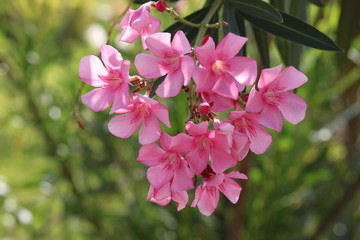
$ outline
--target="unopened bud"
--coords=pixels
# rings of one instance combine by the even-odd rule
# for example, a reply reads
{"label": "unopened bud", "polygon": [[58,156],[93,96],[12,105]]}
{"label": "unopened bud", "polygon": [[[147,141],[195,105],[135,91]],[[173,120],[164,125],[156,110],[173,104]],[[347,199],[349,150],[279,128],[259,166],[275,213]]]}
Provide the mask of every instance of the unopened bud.
{"label": "unopened bud", "polygon": [[212,107],[208,104],[210,103],[205,102],[201,103],[198,107],[198,109],[201,114],[206,115],[210,112],[211,108]]}
{"label": "unopened bud", "polygon": [[166,2],[165,2],[161,0],[153,4],[154,7],[160,12],[161,12],[165,11],[167,6]]}

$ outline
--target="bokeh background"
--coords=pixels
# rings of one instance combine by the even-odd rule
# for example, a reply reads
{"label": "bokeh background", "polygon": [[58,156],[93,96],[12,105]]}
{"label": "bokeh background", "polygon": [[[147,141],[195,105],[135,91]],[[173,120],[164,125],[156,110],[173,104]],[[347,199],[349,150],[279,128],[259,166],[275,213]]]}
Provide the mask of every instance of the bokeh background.
{"label": "bokeh background", "polygon": [[[106,124],[110,117],[107,112],[94,113],[78,102],[79,92],[84,93],[91,88],[82,89],[77,74],[79,60],[84,56],[99,53],[99,48],[109,37],[109,31],[129,3],[123,0],[0,0],[0,240],[41,239],[255,239],[349,239],[360,240],[360,7],[359,0],[327,0],[322,8],[302,0],[293,0],[296,4],[287,4],[283,10],[303,19],[331,37],[345,51],[338,53],[305,48],[283,40],[281,51],[274,37],[269,34],[270,66],[290,62],[307,74],[310,81],[296,92],[308,102],[307,118],[297,126],[286,123],[281,134],[271,131],[274,142],[263,156],[250,156],[240,164],[239,169],[249,175],[249,181],[241,183],[244,188],[239,202],[235,206],[222,196],[217,210],[211,217],[204,217],[195,209],[189,207],[178,213],[175,204],[161,207],[146,200],[148,186],[143,165],[135,161],[139,147],[136,135],[127,140],[117,139],[107,132]],[[187,114],[185,97],[181,95],[166,102],[170,109],[173,134],[183,129]],[[115,26],[108,42],[120,50],[125,58],[131,59],[142,50],[139,42],[131,45],[118,42],[119,27]],[[184,16],[200,8],[204,1],[187,0],[176,6]],[[249,56],[259,59],[252,27],[247,25],[249,41],[247,47]],[[163,22],[163,29],[174,22],[167,13],[155,13]]]}

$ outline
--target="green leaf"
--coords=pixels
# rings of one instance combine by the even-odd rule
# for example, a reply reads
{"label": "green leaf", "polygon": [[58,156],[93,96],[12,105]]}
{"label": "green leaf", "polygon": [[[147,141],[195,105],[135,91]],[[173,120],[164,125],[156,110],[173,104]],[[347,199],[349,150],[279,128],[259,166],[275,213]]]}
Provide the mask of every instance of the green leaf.
{"label": "green leaf", "polygon": [[149,97],[153,98],[151,97],[155,96],[155,93],[158,87],[165,79],[166,75],[165,75],[161,77],[157,79],[156,79],[153,85],[150,93],[149,96]]}
{"label": "green leaf", "polygon": [[244,18],[256,26],[266,31],[275,35],[297,43],[311,47],[324,50],[341,51],[341,49],[327,36],[315,28],[308,24],[294,17],[282,12],[281,13],[283,17],[284,21],[283,23],[274,22],[261,19],[251,16],[242,12],[237,12]]}
{"label": "green leaf", "polygon": [[234,10],[232,6],[229,2],[225,2],[224,4],[223,13],[223,20],[228,23],[228,25],[223,27],[224,35],[224,36],[228,33],[230,32],[240,35],[240,31],[237,23]]}
{"label": "green leaf", "polygon": [[261,19],[277,22],[283,22],[283,20],[282,16],[278,10],[276,8],[269,4],[260,0],[231,0],[231,5],[235,8],[240,12]]}

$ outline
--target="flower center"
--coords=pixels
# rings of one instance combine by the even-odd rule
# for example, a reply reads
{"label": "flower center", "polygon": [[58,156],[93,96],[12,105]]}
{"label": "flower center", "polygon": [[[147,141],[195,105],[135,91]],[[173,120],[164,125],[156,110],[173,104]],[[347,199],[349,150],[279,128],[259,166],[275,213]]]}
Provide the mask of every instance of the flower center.
{"label": "flower center", "polygon": [[180,66],[180,57],[176,54],[169,54],[169,55],[165,57],[163,64],[162,64],[165,69],[169,71],[173,71],[178,69]]}
{"label": "flower center", "polygon": [[145,103],[141,102],[136,102],[134,108],[135,108],[134,113],[133,121],[135,121],[142,118],[142,119],[146,118],[150,116],[150,112],[151,110],[149,105]]}
{"label": "flower center", "polygon": [[107,75],[103,76],[99,76],[101,80],[103,80],[109,88],[110,87],[117,87],[123,80],[123,79],[120,73],[116,71],[110,70],[109,70]]}
{"label": "flower center", "polygon": [[195,144],[199,149],[203,150],[207,150],[211,147],[212,143],[210,139],[207,136],[203,135],[199,137],[196,137],[195,140]]}
{"label": "flower center", "polygon": [[178,160],[179,159],[177,154],[173,153],[171,153],[167,155],[166,158],[167,162],[172,165],[176,163]]}
{"label": "flower center", "polygon": [[265,102],[271,105],[277,104],[279,101],[279,95],[277,91],[270,91],[272,90],[268,91],[263,94],[263,98]]}
{"label": "flower center", "polygon": [[218,75],[221,74],[225,71],[226,67],[226,65],[224,61],[220,60],[216,60],[212,65],[212,71],[216,74]]}

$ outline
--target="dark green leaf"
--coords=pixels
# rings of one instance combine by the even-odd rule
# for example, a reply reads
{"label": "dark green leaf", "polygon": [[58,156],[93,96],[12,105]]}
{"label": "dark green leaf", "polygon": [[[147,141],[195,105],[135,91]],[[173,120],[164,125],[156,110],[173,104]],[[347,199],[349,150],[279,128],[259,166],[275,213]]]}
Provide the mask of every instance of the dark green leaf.
{"label": "dark green leaf", "polygon": [[260,0],[231,0],[231,5],[239,11],[248,15],[258,18],[270,21],[278,22],[282,22],[283,21],[282,16],[278,10],[271,5],[267,3]]}
{"label": "dark green leaf", "polygon": [[240,31],[236,20],[235,13],[233,8],[229,2],[225,2],[224,4],[223,13],[223,20],[228,23],[228,25],[223,27],[224,35],[224,36],[228,33],[230,32],[240,35]]}
{"label": "dark green leaf", "polygon": [[237,12],[247,20],[256,26],[266,31],[275,35],[300,44],[315,48],[324,50],[341,51],[341,49],[327,36],[315,28],[308,24],[300,20],[285,13],[281,13],[283,17],[284,21],[283,23],[274,22],[261,19],[251,16],[242,12]]}
{"label": "dark green leaf", "polygon": [[156,79],[153,85],[150,93],[149,96],[149,97],[153,98],[151,97],[155,96],[155,93],[158,87],[165,79],[166,75],[161,77],[157,79]]}
{"label": "dark green leaf", "polygon": [[324,7],[325,5],[325,3],[321,0],[307,0],[310,2],[320,7]]}
{"label": "dark green leaf", "polygon": [[270,67],[269,45],[268,37],[266,32],[260,29],[255,26],[253,26],[253,30],[255,37],[256,42],[258,51],[260,56],[261,62],[263,68],[267,68]]}
{"label": "dark green leaf", "polygon": [[[238,28],[239,28],[240,36],[245,36],[246,38],[246,34],[245,21],[243,17],[237,13],[235,13],[236,20]],[[247,54],[246,47],[247,49],[247,44],[245,44],[242,48],[238,54],[238,56],[246,56]]]}

